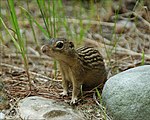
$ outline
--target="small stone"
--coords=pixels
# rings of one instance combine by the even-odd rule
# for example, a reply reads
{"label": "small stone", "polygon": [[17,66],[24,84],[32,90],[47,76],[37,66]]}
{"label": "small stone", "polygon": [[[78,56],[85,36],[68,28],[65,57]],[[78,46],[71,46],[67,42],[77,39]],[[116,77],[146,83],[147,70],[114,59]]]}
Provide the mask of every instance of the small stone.
{"label": "small stone", "polygon": [[54,100],[41,97],[36,96],[32,96],[32,97],[25,98],[21,100],[18,104],[19,108],[19,112],[22,119],[38,119],[55,120],[83,120],[83,116],[80,115],[78,111],[76,111],[73,109],[67,104],[63,103],[59,103]]}
{"label": "small stone", "polygon": [[3,120],[5,118],[5,114],[1,112],[0,113],[0,120]]}

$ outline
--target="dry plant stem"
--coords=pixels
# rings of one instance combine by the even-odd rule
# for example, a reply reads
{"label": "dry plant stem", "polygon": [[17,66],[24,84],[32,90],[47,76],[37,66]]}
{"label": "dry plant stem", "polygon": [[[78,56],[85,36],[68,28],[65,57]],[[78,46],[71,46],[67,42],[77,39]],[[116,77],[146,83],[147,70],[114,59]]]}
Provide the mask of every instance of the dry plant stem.
{"label": "dry plant stem", "polygon": [[[123,16],[131,16],[132,14],[136,17],[140,19],[145,25],[149,26],[150,29],[150,23],[143,18],[135,12],[130,12],[122,14],[121,15],[120,13],[119,18],[127,20],[130,18],[126,18]],[[130,20],[132,20],[131,18]],[[114,16],[113,15],[113,17],[114,17]],[[134,18],[133,17],[133,19],[134,19]]]}
{"label": "dry plant stem", "polygon": [[31,86],[32,86],[31,78],[30,77],[28,65],[24,67],[26,68],[25,69],[29,83],[30,92],[32,90]]}
{"label": "dry plant stem", "polygon": [[[51,58],[44,55],[40,56],[35,55],[31,54],[28,54],[28,56],[29,58],[38,59],[51,60],[53,60]],[[18,59],[18,57],[21,57],[21,54],[17,54],[16,56],[16,53],[11,53],[13,54],[5,54],[5,57],[14,58]]]}
{"label": "dry plant stem", "polygon": [[150,29],[150,23],[143,18],[136,13],[134,11],[133,14],[141,20],[145,25],[149,26]]}
{"label": "dry plant stem", "polygon": [[[113,50],[112,53],[124,55],[138,56],[142,57],[142,53],[138,53],[128,49],[122,48],[122,47],[118,45],[119,46],[116,46],[115,50],[111,48],[115,48],[113,46],[107,45],[104,43],[104,44],[100,42],[95,42],[97,43],[92,43],[95,44],[97,46],[99,51],[100,51],[104,58],[108,58],[107,57],[106,55],[105,57],[106,53],[102,53],[102,52],[106,52],[107,51],[102,51],[101,47],[102,48],[105,48],[106,46],[106,49],[112,49]],[[145,59],[146,59],[150,60],[150,55],[146,54],[145,55]],[[89,41],[87,42],[91,41],[95,41],[88,38],[85,38]]]}
{"label": "dry plant stem", "polygon": [[[34,76],[40,77],[46,80],[46,81],[50,80],[51,81],[56,81],[54,82],[62,81],[60,80],[56,80],[55,78],[55,80],[46,76],[33,72],[29,71],[29,74],[36,75]],[[23,71],[25,69],[11,65],[3,63],[1,63],[0,66],[8,67],[14,69],[20,70]]]}
{"label": "dry plant stem", "polygon": [[30,51],[35,55],[40,56],[39,52],[30,47],[27,47],[29,51]]}
{"label": "dry plant stem", "polygon": [[[93,44],[95,47],[98,47],[98,42],[101,42],[101,43],[108,44],[108,45],[111,45],[112,44],[111,41],[101,36],[99,33],[99,37],[98,40],[96,39],[96,40],[91,40],[92,39],[86,38],[86,37],[83,37],[84,41],[86,43],[86,42],[89,42],[90,45],[90,43]],[[99,41],[97,42],[97,41]],[[97,43],[96,42],[97,42]]]}
{"label": "dry plant stem", "polygon": [[[115,25],[115,23],[111,23],[98,21],[90,20],[82,20],[82,23],[85,24],[98,25],[102,25],[112,27],[116,26]],[[80,24],[81,20],[77,19],[70,19],[68,18],[65,20],[69,23]],[[54,22],[59,22],[61,19],[63,21],[65,19],[51,18],[52,23],[53,22],[56,21]]]}
{"label": "dry plant stem", "polygon": [[106,111],[105,111],[103,106],[97,101],[95,93],[93,94],[93,98],[96,103],[102,111],[104,115],[105,113],[107,120],[113,120],[107,115]]}
{"label": "dry plant stem", "polygon": [[[86,25],[88,24],[89,26],[89,24],[94,25],[101,25],[105,26],[114,27],[115,25],[115,23],[105,22],[90,20],[82,20],[82,23]],[[150,23],[144,19],[140,16],[138,15],[134,12],[132,12],[135,16],[139,18],[145,25],[149,26],[150,29]],[[69,23],[79,24],[81,21],[78,19],[71,19],[67,18],[66,21]],[[56,21],[54,22],[59,22],[61,19],[63,21],[65,19],[51,18],[52,23],[53,22]],[[132,13],[126,13],[130,15]]]}
{"label": "dry plant stem", "polygon": [[145,34],[141,33],[136,27],[135,31],[137,34],[145,39],[146,39],[150,40],[150,35]]}

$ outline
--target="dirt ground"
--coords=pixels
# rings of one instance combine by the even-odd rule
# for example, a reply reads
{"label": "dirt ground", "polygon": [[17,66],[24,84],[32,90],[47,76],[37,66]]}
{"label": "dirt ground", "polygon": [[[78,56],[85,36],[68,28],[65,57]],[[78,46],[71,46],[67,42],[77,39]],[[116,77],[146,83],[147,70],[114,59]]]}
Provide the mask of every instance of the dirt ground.
{"label": "dirt ground", "polygon": [[[35,44],[29,23],[22,15],[21,10],[16,6],[18,21],[21,28],[23,34],[26,39],[26,48],[28,59],[29,77],[26,73],[21,55],[15,48],[13,43],[8,34],[6,34],[5,29],[1,28],[1,35],[0,40],[2,37],[4,41],[1,40],[0,45],[0,76],[3,82],[4,86],[4,91],[8,98],[9,104],[9,108],[6,113],[9,119],[17,114],[16,108],[19,100],[29,96],[41,96],[46,98],[53,99],[60,101],[68,102],[71,98],[71,96],[63,98],[58,95],[62,91],[61,82],[61,75],[59,69],[55,70],[54,62],[53,59],[46,56],[41,53],[40,48],[44,43],[46,39],[42,33],[35,24],[34,28],[39,44],[39,47]],[[112,55],[105,56],[105,62],[111,76],[112,76],[127,69],[146,64],[150,64],[150,13],[149,9],[147,10],[139,9],[135,12],[136,14],[131,13],[126,7],[122,7],[125,9],[121,9],[119,15],[118,25],[115,30],[115,34],[112,35],[113,27],[108,23],[114,23],[114,10],[112,7],[110,10],[106,9],[111,13],[101,19],[101,21],[107,22],[102,24],[102,35],[99,31],[99,24],[95,22],[98,21],[97,16],[90,19],[90,23],[91,25],[87,31],[84,35],[84,37],[91,41],[98,42],[100,46],[103,46],[103,48],[99,48],[106,53],[113,51]],[[93,97],[93,93],[95,93],[95,90],[91,90],[86,93],[82,96],[80,101],[76,108],[83,112],[86,118],[93,119],[104,119],[104,114],[101,110],[101,106],[95,103],[100,102],[97,98],[94,101]],[[79,11],[78,3],[76,3],[74,8],[73,3],[64,0],[65,9],[66,15],[68,18],[68,25],[72,31],[75,30],[77,35],[80,27],[77,23],[78,18],[80,14],[75,17],[71,14],[74,11],[80,12]],[[32,13],[41,24],[43,24],[38,8],[34,5],[34,1],[29,4]],[[8,8],[6,2],[2,2],[2,17],[8,25],[10,24],[7,15]],[[127,21],[129,14],[131,18],[129,26],[121,33],[123,27],[120,21]],[[86,20],[89,12],[83,12],[82,19]],[[83,8],[85,11],[90,8],[88,8],[88,3],[85,3],[85,7],[83,4]],[[62,29],[57,33],[60,35],[66,32]],[[15,3],[26,7],[24,3],[22,0],[20,3]],[[111,47],[117,43],[116,47]],[[101,9],[97,9],[98,13]],[[95,7],[96,5],[99,3],[95,3]],[[75,44],[76,42],[75,38],[74,40]],[[69,23],[69,18],[71,21]],[[75,21],[71,20],[75,19]]]}

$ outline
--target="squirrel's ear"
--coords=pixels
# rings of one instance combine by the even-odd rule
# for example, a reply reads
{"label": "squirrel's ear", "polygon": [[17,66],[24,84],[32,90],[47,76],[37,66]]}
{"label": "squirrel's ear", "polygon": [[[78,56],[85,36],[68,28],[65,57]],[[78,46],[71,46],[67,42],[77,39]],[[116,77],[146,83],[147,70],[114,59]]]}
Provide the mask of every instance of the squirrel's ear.
{"label": "squirrel's ear", "polygon": [[70,48],[74,48],[74,46],[73,42],[69,42],[69,46]]}

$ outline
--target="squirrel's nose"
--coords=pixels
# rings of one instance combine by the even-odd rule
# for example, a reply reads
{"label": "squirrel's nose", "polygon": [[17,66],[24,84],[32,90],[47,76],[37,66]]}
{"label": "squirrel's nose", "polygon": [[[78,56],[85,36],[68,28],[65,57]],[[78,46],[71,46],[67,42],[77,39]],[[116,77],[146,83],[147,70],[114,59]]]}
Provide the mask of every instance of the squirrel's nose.
{"label": "squirrel's nose", "polygon": [[44,45],[41,47],[41,51],[44,53],[46,53],[47,52],[49,48],[48,45]]}

